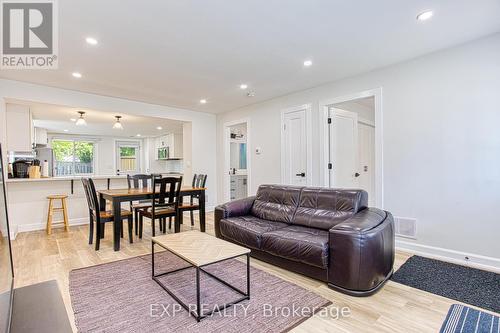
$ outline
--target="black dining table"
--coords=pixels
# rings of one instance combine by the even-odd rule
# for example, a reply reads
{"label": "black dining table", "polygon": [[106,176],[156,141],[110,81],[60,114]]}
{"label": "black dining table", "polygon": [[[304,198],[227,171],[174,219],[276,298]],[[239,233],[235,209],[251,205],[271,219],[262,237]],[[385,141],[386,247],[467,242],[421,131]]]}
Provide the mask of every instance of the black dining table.
{"label": "black dining table", "polygon": [[[119,252],[120,246],[121,222],[121,203],[135,201],[151,199],[153,195],[153,191],[152,188],[127,188],[123,189],[116,189],[98,190],[101,211],[106,209],[106,201],[112,202],[114,220],[113,221],[113,236],[114,250]],[[205,216],[205,194],[206,188],[198,187],[182,187],[180,191],[181,201],[183,197],[196,195],[199,199],[200,213],[200,231],[205,232],[206,217]],[[180,231],[181,220],[175,219],[175,225],[174,230],[176,233]]]}

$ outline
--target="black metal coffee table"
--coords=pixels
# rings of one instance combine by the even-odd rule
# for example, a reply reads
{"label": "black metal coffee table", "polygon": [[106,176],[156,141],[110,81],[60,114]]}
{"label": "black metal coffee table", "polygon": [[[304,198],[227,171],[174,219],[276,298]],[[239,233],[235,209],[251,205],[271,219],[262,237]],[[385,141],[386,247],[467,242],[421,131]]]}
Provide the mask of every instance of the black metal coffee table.
{"label": "black metal coffee table", "polygon": [[[220,311],[228,307],[245,300],[250,299],[250,249],[219,239],[206,233],[193,230],[185,232],[164,235],[152,238],[152,279],[158,283],[162,288],[184,308],[199,321],[215,312]],[[200,291],[200,273],[202,272],[222,283],[226,286],[239,293],[242,297],[234,301],[219,306],[215,306],[212,311],[206,313],[202,313]],[[182,301],[163,283],[159,279],[159,277],[195,267],[196,271],[196,311]],[[246,255],[247,267],[247,288],[246,293],[209,272],[203,267],[216,263],[238,257]],[[170,252],[184,260],[190,264],[189,266],[166,272],[155,275],[155,244]]]}

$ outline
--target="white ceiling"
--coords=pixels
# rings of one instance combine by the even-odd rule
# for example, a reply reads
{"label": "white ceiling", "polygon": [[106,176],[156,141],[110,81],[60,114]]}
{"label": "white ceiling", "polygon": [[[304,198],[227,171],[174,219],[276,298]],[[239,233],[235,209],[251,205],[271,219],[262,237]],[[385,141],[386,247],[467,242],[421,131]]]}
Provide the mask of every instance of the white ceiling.
{"label": "white ceiling", "polygon": [[[73,0],[59,2],[59,70],[1,70],[0,77],[89,92],[214,113],[226,111],[409,59],[500,31],[500,0],[415,0],[411,1],[391,0],[263,0],[241,1],[219,0],[146,1],[128,0]],[[415,16],[428,8],[436,12],[431,21],[417,22]],[[247,83],[257,96],[250,98],[238,87],[240,83]],[[93,47],[86,44],[84,40],[88,35],[98,39],[99,45]],[[302,66],[304,59],[311,59],[314,63],[309,69]],[[72,71],[81,71],[83,79],[76,79],[71,76]],[[203,106],[197,102],[205,97],[209,102]]]}
{"label": "white ceiling", "polygon": [[[46,104],[9,100],[9,102],[20,104],[29,105],[35,126],[47,129],[51,133],[56,133],[86,135],[122,137],[136,137],[138,133],[143,137],[151,137],[158,136],[169,133],[182,133],[182,122],[162,118],[144,117],[93,110]],[[78,119],[79,115],[76,111],[82,111],[86,112],[84,116],[87,126],[77,126],[70,118]],[[114,115],[122,115],[121,122],[124,130],[112,129],[116,120]],[[156,129],[159,126],[163,128],[160,130]]]}

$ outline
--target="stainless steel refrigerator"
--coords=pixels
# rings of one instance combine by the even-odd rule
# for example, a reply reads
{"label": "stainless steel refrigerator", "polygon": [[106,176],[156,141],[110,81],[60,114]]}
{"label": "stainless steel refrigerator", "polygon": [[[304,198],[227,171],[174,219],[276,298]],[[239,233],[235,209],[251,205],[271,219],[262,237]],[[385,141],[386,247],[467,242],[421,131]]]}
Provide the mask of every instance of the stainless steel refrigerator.
{"label": "stainless steel refrigerator", "polygon": [[44,163],[46,160],[48,163],[48,176],[53,178],[54,174],[55,162],[55,158],[54,153],[52,148],[35,148],[36,160],[37,158],[40,162],[41,167],[42,165],[42,175],[45,164]]}

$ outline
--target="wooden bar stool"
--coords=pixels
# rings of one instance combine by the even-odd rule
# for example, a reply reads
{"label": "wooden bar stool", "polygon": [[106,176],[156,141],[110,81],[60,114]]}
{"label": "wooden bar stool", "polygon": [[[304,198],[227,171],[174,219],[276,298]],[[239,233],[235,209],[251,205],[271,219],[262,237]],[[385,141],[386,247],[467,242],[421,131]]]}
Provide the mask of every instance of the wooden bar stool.
{"label": "wooden bar stool", "polygon": [[[53,223],[56,224],[63,223],[65,231],[69,230],[66,201],[67,195],[50,195],[46,197],[49,199],[49,204],[46,230],[48,235],[50,235],[52,230],[52,218],[55,211],[62,211],[63,215],[63,221]],[[61,207],[54,207],[53,202],[55,200],[61,200]]]}

